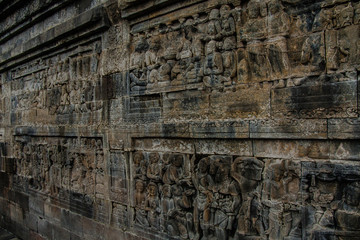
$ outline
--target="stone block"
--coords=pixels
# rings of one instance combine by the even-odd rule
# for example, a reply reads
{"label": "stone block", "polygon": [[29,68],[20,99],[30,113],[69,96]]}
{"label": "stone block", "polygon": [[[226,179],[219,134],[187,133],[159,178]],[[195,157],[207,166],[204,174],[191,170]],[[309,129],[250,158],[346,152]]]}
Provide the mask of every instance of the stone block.
{"label": "stone block", "polygon": [[106,240],[105,235],[105,225],[101,223],[97,222],[87,218],[83,218],[82,221],[83,232],[83,236],[85,239],[94,240]]}
{"label": "stone block", "polygon": [[210,101],[209,114],[211,118],[216,119],[234,119],[239,118],[243,119],[256,118],[261,119],[269,117],[270,113],[270,90],[269,86],[265,85],[262,87],[258,86],[250,87],[246,87],[243,89],[238,89],[234,92],[224,92],[214,93],[210,95]]}
{"label": "stone block", "polygon": [[206,122],[191,122],[189,128],[190,133],[191,131],[191,137],[194,138],[249,138],[249,121],[208,121]]}
{"label": "stone block", "polygon": [[53,204],[46,201],[44,204],[44,214],[45,218],[49,220],[49,221],[56,222],[60,222],[61,218],[61,208],[57,206],[53,205]]}
{"label": "stone block", "polygon": [[29,230],[34,232],[38,232],[38,223],[40,219],[41,221],[41,218],[37,215],[31,213],[27,213],[26,215],[25,213],[25,224],[29,229]]}
{"label": "stone block", "polygon": [[75,234],[79,236],[83,236],[83,227],[82,223],[83,217],[80,216],[80,215],[72,213],[72,212],[62,209],[61,212],[61,227],[69,231],[73,234]]}
{"label": "stone block", "polygon": [[159,138],[152,138],[154,139],[148,138],[150,139],[136,139],[134,142],[134,150],[153,151],[175,152],[184,153],[194,153],[195,149],[193,144],[192,141],[188,140],[165,139]]}
{"label": "stone block", "polygon": [[332,141],[330,144],[329,154],[331,159],[340,160],[356,160],[356,161],[360,160],[360,144],[358,140],[349,140],[347,141]]}
{"label": "stone block", "polygon": [[127,229],[129,226],[129,214],[127,208],[127,206],[123,205],[113,202],[112,205],[111,223],[111,227],[112,226],[119,229]]}
{"label": "stone block", "polygon": [[329,142],[325,141],[319,141],[303,140],[299,141],[291,140],[255,140],[253,144],[254,144],[254,157],[267,157],[276,158],[295,159],[306,158],[321,159],[329,159],[329,152],[330,146]]}
{"label": "stone block", "polygon": [[30,212],[41,216],[44,216],[44,200],[39,197],[35,197],[31,196],[29,198],[29,208]]}
{"label": "stone block", "polygon": [[9,204],[10,212],[10,217],[12,221],[17,223],[22,224],[24,223],[24,214],[23,209],[21,209],[18,205],[14,204]]}
{"label": "stone block", "polygon": [[174,121],[196,119],[201,119],[209,115],[209,108],[210,102],[209,95],[203,91],[192,90],[190,91],[186,91],[173,93],[169,93],[164,97],[163,102],[163,110],[164,120],[169,122]]}
{"label": "stone block", "polygon": [[291,116],[301,118],[327,118],[338,117],[336,118],[356,117],[357,107],[357,100],[356,91],[357,81],[343,81],[341,82],[327,82],[308,85],[304,84],[304,85],[282,88],[276,88],[271,90],[271,107],[272,115],[279,117]]}
{"label": "stone block", "polygon": [[358,139],[360,136],[360,120],[357,118],[348,118],[344,119],[329,119],[328,122],[328,130],[329,138],[332,139]]}
{"label": "stone block", "polygon": [[251,156],[253,155],[252,148],[252,142],[248,140],[206,140],[200,139],[194,142],[195,148],[196,153],[201,154],[218,154],[227,155],[225,154],[232,155],[247,156]]}
{"label": "stone block", "polygon": [[309,119],[275,119],[273,120],[267,119],[265,120],[250,120],[250,138],[270,138],[274,139],[278,138],[297,139],[327,139],[327,120]]}
{"label": "stone block", "polygon": [[52,239],[53,237],[53,231],[54,225],[52,223],[45,219],[40,219],[39,217],[38,224],[38,233],[43,236],[47,239]]}
{"label": "stone block", "polygon": [[52,232],[52,239],[61,240],[69,240],[71,239],[70,235],[71,236],[70,232],[56,225],[53,225]]}

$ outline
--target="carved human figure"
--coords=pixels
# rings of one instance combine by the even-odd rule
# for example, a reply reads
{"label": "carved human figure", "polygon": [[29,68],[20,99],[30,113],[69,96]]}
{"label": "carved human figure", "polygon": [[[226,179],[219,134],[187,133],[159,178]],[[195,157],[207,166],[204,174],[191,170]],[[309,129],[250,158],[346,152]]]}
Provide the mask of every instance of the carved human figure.
{"label": "carved human figure", "polygon": [[147,77],[146,73],[148,72],[141,70],[143,69],[135,69],[129,74],[130,82],[130,87],[131,91],[139,91],[144,90],[146,89],[147,81]]}
{"label": "carved human figure", "polygon": [[[135,45],[135,47],[134,51],[130,56],[130,69],[141,69],[145,67],[145,52],[149,49],[149,45],[145,38],[141,36],[140,36]],[[150,62],[151,59],[150,56],[148,56]],[[148,63],[151,64],[151,62]]]}
{"label": "carved human figure", "polygon": [[215,186],[213,189],[215,197],[211,206],[211,211],[213,215],[213,222],[215,229],[215,234],[218,239],[227,239],[228,237],[229,230],[231,230],[240,205],[240,196],[238,183],[230,177],[230,163],[218,158],[218,159],[213,160],[215,168]]}
{"label": "carved human figure", "polygon": [[162,231],[170,232],[169,231],[171,230],[168,229],[169,221],[169,213],[175,208],[174,203],[174,199],[172,198],[171,185],[167,184],[164,184],[161,189],[161,211],[160,226]]}
{"label": "carved human figure", "polygon": [[134,155],[133,159],[134,165],[134,178],[139,179],[146,180],[147,166],[146,161],[142,152],[136,152]]}
{"label": "carved human figure", "polygon": [[323,51],[323,47],[321,43],[321,35],[316,34],[316,35],[309,36],[304,42],[302,47],[301,58],[301,63],[304,65],[309,65],[310,69],[310,71],[314,71],[322,69],[325,65],[323,57],[324,56]]}
{"label": "carved human figure", "polygon": [[151,228],[158,229],[159,229],[159,219],[158,217],[161,211],[160,208],[160,201],[158,195],[158,189],[157,185],[153,182],[148,183],[147,192],[147,197],[145,200],[145,209],[147,212],[147,218]]}
{"label": "carved human figure", "polygon": [[48,154],[51,161],[50,174],[49,172],[50,178],[50,190],[52,195],[58,195],[59,193],[61,182],[61,167],[62,167],[56,153],[56,150],[53,148],[49,150]]}
{"label": "carved human figure", "polygon": [[187,239],[189,237],[192,239],[195,235],[193,231],[193,221],[192,223],[193,218],[191,213],[186,211],[186,210],[191,208],[192,204],[191,198],[190,196],[194,193],[191,189],[185,190],[179,185],[173,185],[171,189],[173,194],[174,204],[174,209],[171,210],[168,215],[169,217],[169,221],[168,230],[171,235],[179,236],[183,239]]}
{"label": "carved human figure", "polygon": [[287,35],[289,31],[290,21],[290,19],[286,12],[283,10],[283,6],[281,4],[279,0],[272,0],[268,3],[268,7],[270,15],[268,17],[268,28],[269,34],[270,36],[279,35]]}
{"label": "carved human figure", "polygon": [[[244,236],[250,234],[261,234],[263,230],[262,227],[261,210],[261,205],[259,199],[260,192],[259,185],[262,178],[262,171],[264,166],[263,162],[257,159],[253,158],[242,158],[240,157],[235,159],[232,165],[231,170],[231,176],[238,182],[241,194],[242,200],[241,206],[239,212],[238,225],[236,233],[238,237]],[[254,233],[253,230],[257,231]]]}
{"label": "carved human figure", "polygon": [[184,36],[181,42],[182,42],[182,45],[180,50],[176,57],[178,60],[190,58],[192,57],[192,47],[191,38],[188,36]]}
{"label": "carved human figure", "polygon": [[[239,39],[243,40],[247,40],[262,39],[266,37],[266,21],[264,17],[266,14],[266,6],[265,2],[261,3],[257,1],[251,0],[253,1],[250,1],[246,10],[247,11],[242,13],[244,19],[240,31]],[[265,14],[261,13],[265,12]],[[262,10],[265,9],[265,11]]]}
{"label": "carved human figure", "polygon": [[215,40],[220,38],[221,36],[221,23],[219,19],[219,15],[220,11],[217,9],[212,9],[209,15],[209,21],[207,25],[207,29],[206,31],[207,35],[205,38],[206,41]]}
{"label": "carved human figure", "polygon": [[345,27],[351,25],[353,22],[354,14],[354,10],[351,3],[350,3],[346,6],[339,6],[335,8],[336,26],[339,27]]}
{"label": "carved human figure", "polygon": [[83,165],[82,162],[82,157],[80,153],[74,152],[70,155],[73,159],[73,167],[71,173],[71,180],[70,178],[72,189],[73,191],[82,192],[83,192],[83,179],[85,178],[86,174],[86,170]]}
{"label": "carved human figure", "polygon": [[236,63],[236,57],[234,51],[236,45],[234,37],[229,37],[224,40],[223,50],[224,48],[225,52],[222,53],[222,55],[224,71],[223,77],[224,75],[224,79],[223,81],[225,85],[231,85],[233,82],[237,72]]}
{"label": "carved human figure", "polygon": [[217,50],[217,42],[213,40],[210,41],[210,42],[206,44],[206,55],[204,65],[204,73],[205,77],[203,79],[204,82],[207,87],[211,87],[220,88],[222,87],[222,82],[220,81],[224,79],[218,77],[217,75],[223,73],[223,62],[222,55]]}
{"label": "carved human figure", "polygon": [[149,49],[146,51],[145,56],[145,63],[148,70],[150,71],[157,67],[158,67],[158,58],[157,53],[160,48],[160,41],[159,37],[155,37],[157,36],[153,37],[149,40]]}
{"label": "carved human figure", "polygon": [[141,180],[137,180],[135,184],[135,206],[136,210],[135,217],[135,221],[139,224],[143,226],[149,226],[149,222],[147,218],[147,214],[145,208],[145,202],[146,198],[145,189],[145,185],[143,181]]}
{"label": "carved human figure", "polygon": [[221,28],[221,36],[223,37],[227,37],[231,36],[235,34],[235,23],[234,19],[231,15],[231,9],[229,5],[222,5],[220,9]]}
{"label": "carved human figure", "polygon": [[[291,229],[292,224],[296,223],[295,219],[291,219],[291,214],[285,210],[284,205],[286,203],[296,202],[299,190],[298,185],[299,187],[298,177],[295,172],[296,165],[289,167],[289,161],[284,160],[279,163],[274,163],[269,165],[268,178],[266,182],[265,189],[268,200],[264,200],[263,202],[265,206],[269,207],[268,223],[268,227],[265,233],[272,239],[277,239],[284,236],[288,236],[289,232]],[[287,219],[281,227],[279,222],[283,219]]]}
{"label": "carved human figure", "polygon": [[173,154],[169,156],[169,159],[170,165],[165,168],[164,170],[165,170],[162,176],[162,179],[164,183],[169,184],[179,183],[182,179],[184,176],[184,171],[182,167],[183,163],[183,155]]}
{"label": "carved human figure", "polygon": [[158,78],[159,82],[171,81],[170,80],[171,66],[165,59],[161,58],[160,60],[160,64],[161,64],[158,70],[159,77]]}
{"label": "carved human figure", "polygon": [[150,153],[149,156],[149,164],[147,168],[147,172],[146,176],[150,179],[154,181],[159,181],[161,178],[161,171],[160,158],[158,153]]}
{"label": "carved human figure", "polygon": [[210,207],[212,202],[213,195],[209,188],[214,187],[214,182],[212,178],[208,172],[210,161],[211,160],[207,157],[200,160],[196,169],[194,163],[195,159],[192,157],[192,169],[195,169],[195,172],[192,174],[193,178],[193,182],[195,187],[197,191],[197,194],[194,200],[194,215],[193,213],[194,221],[194,225],[195,231],[197,235],[196,238],[199,239],[200,229],[201,229],[205,240],[209,235],[209,229],[211,224],[210,219],[211,221],[211,211]]}

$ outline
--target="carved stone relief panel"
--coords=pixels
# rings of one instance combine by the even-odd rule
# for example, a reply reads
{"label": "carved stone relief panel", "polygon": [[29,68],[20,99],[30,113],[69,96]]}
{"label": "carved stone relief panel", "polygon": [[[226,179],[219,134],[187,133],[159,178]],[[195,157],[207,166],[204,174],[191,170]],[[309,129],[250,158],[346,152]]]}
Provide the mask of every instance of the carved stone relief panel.
{"label": "carved stone relief panel", "polygon": [[[35,60],[29,64],[23,65],[11,71],[9,80],[11,87],[11,111],[13,115],[12,122],[16,123],[20,121],[37,122],[47,123],[56,121],[63,122],[70,115],[89,113],[98,110],[102,108],[102,103],[96,100],[97,89],[99,84],[99,57],[101,42],[95,41],[72,52],[66,52],[53,57],[49,57]],[[66,115],[66,117],[61,116]]]}
{"label": "carved stone relief panel", "polygon": [[[40,137],[16,136],[14,142],[12,151],[16,164],[16,175],[14,175],[14,185],[18,188],[22,188],[24,192],[33,191],[43,195],[58,199],[69,206],[73,211],[92,217],[96,210],[93,206],[94,199],[103,199],[107,193],[107,182],[105,177],[107,169],[103,151],[102,138],[98,137]],[[87,209],[86,206],[91,206],[91,209]],[[102,204],[95,204],[99,206]]]}

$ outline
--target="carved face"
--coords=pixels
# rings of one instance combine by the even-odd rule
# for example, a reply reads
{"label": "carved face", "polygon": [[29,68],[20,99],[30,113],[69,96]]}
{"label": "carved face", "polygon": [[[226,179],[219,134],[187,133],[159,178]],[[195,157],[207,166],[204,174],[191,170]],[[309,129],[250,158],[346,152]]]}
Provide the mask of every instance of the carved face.
{"label": "carved face", "polygon": [[136,153],[134,156],[134,164],[137,166],[139,166],[141,161],[143,160],[143,155],[140,153]]}
{"label": "carved face", "polygon": [[167,184],[165,184],[162,188],[162,193],[164,197],[171,197],[171,186]]}
{"label": "carved face", "polygon": [[209,20],[211,20],[218,19],[219,15],[219,10],[218,9],[214,9],[210,12],[209,16]]}
{"label": "carved face", "polygon": [[230,14],[230,7],[227,5],[223,5],[220,9],[220,13],[221,17],[225,19],[228,18],[229,18]]}
{"label": "carved face", "polygon": [[201,159],[198,165],[198,168],[201,173],[203,173],[207,172],[208,165],[206,159],[204,158],[205,159]]}
{"label": "carved face", "polygon": [[158,162],[159,159],[157,154],[153,153],[155,154],[150,154],[149,157],[150,163],[154,163]]}
{"label": "carved face", "polygon": [[341,11],[340,18],[340,25],[343,26],[348,26],[352,24],[353,16],[354,18],[353,8],[350,6],[349,6],[345,8]]}
{"label": "carved face", "polygon": [[138,181],[137,180],[136,185],[135,187],[137,192],[142,193],[144,190],[144,183],[140,181]]}
{"label": "carved face", "polygon": [[157,190],[157,188],[156,184],[153,183],[153,184],[150,183],[148,187],[149,196],[156,196]]}
{"label": "carved face", "polygon": [[222,165],[220,165],[217,170],[216,173],[215,177],[215,181],[220,183],[221,182],[225,181],[228,177],[229,170],[226,166]]}
{"label": "carved face", "polygon": [[270,2],[268,6],[269,8],[269,10],[271,14],[275,14],[279,12],[281,10],[281,6],[279,2],[276,0],[274,0]]}
{"label": "carved face", "polygon": [[172,160],[173,165],[177,167],[181,167],[182,165],[182,156],[178,155],[176,156],[174,156],[174,158]]}

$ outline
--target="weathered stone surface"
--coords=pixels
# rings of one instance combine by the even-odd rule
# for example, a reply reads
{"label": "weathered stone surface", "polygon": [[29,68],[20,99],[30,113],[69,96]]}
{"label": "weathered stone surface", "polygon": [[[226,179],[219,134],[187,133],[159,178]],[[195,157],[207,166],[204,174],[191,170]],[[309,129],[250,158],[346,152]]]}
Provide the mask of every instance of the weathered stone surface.
{"label": "weathered stone surface", "polygon": [[360,5],[359,1],[339,0],[301,1],[297,0],[190,0],[184,1],[162,0],[78,0],[74,1],[32,0],[27,2],[0,0],[0,226],[8,229],[23,239],[160,239],[192,239],[196,240],[219,239],[247,240],[270,239],[358,239],[360,232],[360,164],[359,126],[360,96],[359,73]]}

